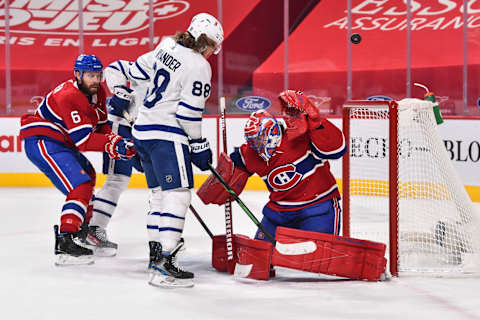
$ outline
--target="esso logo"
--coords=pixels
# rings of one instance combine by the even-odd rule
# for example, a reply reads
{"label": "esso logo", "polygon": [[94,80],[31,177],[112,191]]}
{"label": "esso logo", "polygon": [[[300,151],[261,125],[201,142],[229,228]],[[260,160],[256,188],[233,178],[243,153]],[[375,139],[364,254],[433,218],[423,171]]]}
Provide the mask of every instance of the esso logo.
{"label": "esso logo", "polygon": [[268,174],[267,179],[268,184],[276,191],[286,191],[292,188],[298,184],[302,180],[303,175],[297,172],[295,165],[291,164],[287,164],[274,169]]}

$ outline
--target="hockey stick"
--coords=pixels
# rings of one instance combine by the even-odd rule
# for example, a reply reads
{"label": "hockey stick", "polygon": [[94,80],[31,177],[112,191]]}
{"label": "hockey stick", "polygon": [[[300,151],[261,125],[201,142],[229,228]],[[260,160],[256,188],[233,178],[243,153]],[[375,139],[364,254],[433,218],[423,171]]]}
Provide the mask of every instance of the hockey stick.
{"label": "hockey stick", "polygon": [[[233,237],[232,209],[230,198],[225,203],[225,217],[226,235],[227,261],[227,270],[230,274],[234,274],[235,265],[236,263],[234,257],[234,245],[232,237]],[[225,97],[221,97],[220,99],[221,121],[221,125],[223,145],[223,151],[227,154],[227,145],[226,126],[226,122]]]}
{"label": "hockey stick", "polygon": [[315,251],[317,247],[314,241],[308,241],[297,243],[280,243],[276,241],[273,237],[261,224],[255,216],[238,196],[235,192],[226,182],[220,174],[209,163],[209,168],[213,175],[217,178],[224,188],[233,198],[254,223],[265,235],[267,239],[271,242],[278,252],[285,255],[298,255],[310,253]]}
{"label": "hockey stick", "polygon": [[200,217],[198,213],[192,205],[190,205],[189,208],[194,215],[207,233],[210,237],[212,240],[214,236],[210,230],[204,222],[202,218]]}
{"label": "hockey stick", "polygon": [[209,164],[209,168],[214,175],[220,182],[224,188],[234,199],[245,212],[254,223],[265,235],[271,243],[275,245],[275,240],[269,232],[265,229],[264,228],[258,220],[243,202],[233,190],[226,182],[220,174],[215,170],[211,164]]}
{"label": "hockey stick", "polygon": [[131,126],[133,126],[134,122],[134,120],[128,112],[127,110],[123,110],[122,114],[124,118],[128,121]]}

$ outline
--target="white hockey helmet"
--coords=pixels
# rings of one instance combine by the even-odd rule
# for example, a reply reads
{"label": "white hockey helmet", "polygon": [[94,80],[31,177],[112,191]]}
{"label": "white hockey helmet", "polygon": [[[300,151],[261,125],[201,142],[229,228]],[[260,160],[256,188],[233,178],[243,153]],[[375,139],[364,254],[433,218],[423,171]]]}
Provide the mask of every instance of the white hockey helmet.
{"label": "white hockey helmet", "polygon": [[221,43],[223,42],[224,36],[223,29],[219,21],[213,16],[207,13],[199,13],[193,17],[189,27],[188,27],[187,31],[197,40],[201,34],[205,34],[209,38],[217,43],[217,46],[213,54],[218,54],[221,49]]}

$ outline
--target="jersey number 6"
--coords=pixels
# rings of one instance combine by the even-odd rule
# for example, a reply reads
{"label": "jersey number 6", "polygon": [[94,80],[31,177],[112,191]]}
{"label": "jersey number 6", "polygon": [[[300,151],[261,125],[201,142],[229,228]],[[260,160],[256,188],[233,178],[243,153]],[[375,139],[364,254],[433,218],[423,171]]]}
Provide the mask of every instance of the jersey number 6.
{"label": "jersey number 6", "polygon": [[[168,71],[162,68],[157,71],[154,78],[153,85],[154,86],[152,90],[148,89],[144,101],[144,106],[148,108],[154,107],[157,102],[162,99],[162,94],[166,89],[170,81],[170,75]],[[161,83],[159,80],[160,76],[162,78]]]}

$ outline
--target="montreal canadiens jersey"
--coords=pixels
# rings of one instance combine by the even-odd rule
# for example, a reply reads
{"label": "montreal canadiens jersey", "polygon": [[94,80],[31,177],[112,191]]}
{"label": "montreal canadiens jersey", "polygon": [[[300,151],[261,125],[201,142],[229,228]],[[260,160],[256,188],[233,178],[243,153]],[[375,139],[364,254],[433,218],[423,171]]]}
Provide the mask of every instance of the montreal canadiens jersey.
{"label": "montreal canadiens jersey", "polygon": [[[146,90],[146,86],[137,82],[129,73],[129,68],[132,66],[133,62],[122,60],[118,60],[108,65],[104,72],[104,76],[109,89],[113,94],[115,86],[126,86],[133,90],[132,95],[132,99],[128,108],[127,111],[132,119],[135,119],[138,113],[139,106],[142,105],[145,97]],[[109,120],[119,123],[126,126],[130,126],[130,124],[122,115],[123,110],[116,110],[113,108],[109,110]]]}
{"label": "montreal canadiens jersey", "polygon": [[312,131],[308,131],[304,134],[298,135],[295,130],[287,128],[283,135],[281,144],[276,149],[276,153],[267,163],[246,143],[232,153],[231,157],[235,165],[247,171],[251,174],[257,174],[263,179],[270,193],[270,200],[267,205],[273,209],[279,211],[295,210],[318,202],[340,197],[335,178],[331,172],[328,159],[338,159],[345,153],[346,149],[345,139],[342,132],[329,121],[325,119],[320,127]]}
{"label": "montreal canadiens jersey", "polygon": [[200,54],[178,43],[172,38],[164,38],[154,50],[139,57],[129,69],[130,76],[137,82],[145,84],[147,89],[143,103],[140,107],[132,132],[135,138],[143,140],[152,139],[160,139],[188,143],[188,139],[197,139],[202,137],[201,130],[201,121],[205,103],[211,92],[211,67],[207,60]]}
{"label": "montreal canadiens jersey", "polygon": [[105,90],[100,86],[97,93],[91,97],[91,102],[87,97],[78,87],[76,81],[72,79],[61,84],[45,96],[33,115],[29,114],[22,116],[21,123],[20,136],[23,139],[33,136],[41,136],[56,140],[61,142],[72,148],[76,148],[82,151],[104,151],[105,142],[107,141],[104,134],[110,132],[107,122],[107,112],[105,102]]}

